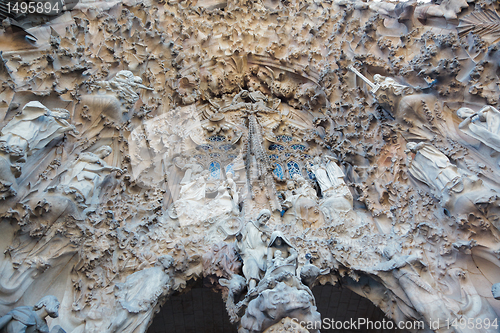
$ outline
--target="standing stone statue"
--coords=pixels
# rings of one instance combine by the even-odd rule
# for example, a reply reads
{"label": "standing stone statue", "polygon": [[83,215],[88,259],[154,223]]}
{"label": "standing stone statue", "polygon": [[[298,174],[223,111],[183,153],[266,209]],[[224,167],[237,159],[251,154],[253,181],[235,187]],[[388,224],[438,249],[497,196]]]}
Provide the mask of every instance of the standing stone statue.
{"label": "standing stone statue", "polygon": [[460,192],[463,185],[461,181],[461,177],[456,166],[450,163],[449,158],[438,150],[438,149],[431,145],[423,142],[417,143],[411,142],[407,144],[407,152],[411,152],[415,153],[415,157],[410,161],[409,168],[410,174],[430,187],[440,193],[446,188],[453,188],[455,191]]}
{"label": "standing stone statue", "polygon": [[459,129],[468,135],[478,140],[487,146],[495,150],[500,152],[500,111],[491,106],[486,106],[476,113],[471,108],[461,108],[457,110],[457,115],[464,120],[459,125]]}
{"label": "standing stone statue", "polygon": [[[2,317],[0,319],[0,332],[5,333],[48,333],[49,329],[45,319],[48,316],[52,318],[57,318],[58,316],[59,302],[55,296],[49,295],[44,297],[34,306],[21,306],[14,309]],[[63,329],[58,329],[60,333]]]}
{"label": "standing stone statue", "polygon": [[324,194],[333,186],[329,176],[328,177],[328,172],[326,167],[322,162],[319,156],[318,156],[314,158],[312,167],[311,168],[321,189],[321,193]]}
{"label": "standing stone statue", "polygon": [[240,236],[237,237],[236,247],[243,260],[243,273],[247,281],[249,291],[256,287],[257,283],[261,279],[263,274],[266,270],[267,263],[266,262],[267,251],[270,234],[269,228],[265,225],[271,216],[271,212],[264,208],[259,214],[257,220],[247,222]]}
{"label": "standing stone statue", "polygon": [[344,179],[345,175],[342,170],[337,164],[338,160],[334,157],[326,155],[325,158],[327,162],[326,165],[326,170],[331,183],[333,187],[336,187],[345,183]]}
{"label": "standing stone statue", "polygon": [[234,182],[232,173],[227,173],[227,179],[219,185],[217,197],[209,204],[212,211],[211,215],[216,216],[225,213],[232,212],[237,216],[239,212],[238,203],[239,198],[235,181]]}

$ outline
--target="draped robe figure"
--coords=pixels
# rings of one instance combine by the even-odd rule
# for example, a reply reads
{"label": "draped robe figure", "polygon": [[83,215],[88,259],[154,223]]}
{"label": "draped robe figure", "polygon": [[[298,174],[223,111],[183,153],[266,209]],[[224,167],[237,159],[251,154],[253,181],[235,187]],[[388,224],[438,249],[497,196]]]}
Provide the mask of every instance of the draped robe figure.
{"label": "draped robe figure", "polygon": [[500,152],[500,112],[495,108],[491,106],[486,106],[476,113],[472,110],[468,108],[460,108],[457,112],[458,116],[464,119],[458,128],[468,135],[478,140],[487,146],[499,152]]}
{"label": "draped robe figure", "polygon": [[[442,153],[432,145],[421,142],[420,144],[412,143],[408,143],[407,148],[416,154],[409,166],[409,170],[410,174],[436,191],[441,192],[446,188],[453,188],[460,183],[461,177],[456,166],[451,164],[447,156]],[[454,189],[460,191],[460,186]]]}

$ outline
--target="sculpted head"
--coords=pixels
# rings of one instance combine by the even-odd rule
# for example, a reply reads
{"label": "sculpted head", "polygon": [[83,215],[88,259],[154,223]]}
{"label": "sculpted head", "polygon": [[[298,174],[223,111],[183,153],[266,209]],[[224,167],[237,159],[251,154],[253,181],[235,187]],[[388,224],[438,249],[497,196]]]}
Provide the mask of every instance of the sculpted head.
{"label": "sculpted head", "polygon": [[298,185],[299,183],[299,186],[303,185],[305,182],[305,180],[303,176],[299,174],[295,174],[294,173],[293,178],[297,183]]}
{"label": "sculpted head", "polygon": [[274,256],[275,258],[279,258],[281,259],[283,258],[282,253],[282,251],[281,250],[277,250],[274,252]]}
{"label": "sculpted head", "polygon": [[469,117],[473,115],[475,113],[472,109],[465,107],[464,107],[457,110],[457,114],[460,118],[464,119]]}
{"label": "sculpted head", "polygon": [[261,210],[258,216],[257,221],[262,224],[265,224],[269,220],[271,216],[271,212],[269,210],[265,209],[264,209],[262,210]]}
{"label": "sculpted head", "polygon": [[417,143],[413,142],[408,142],[406,145],[406,149],[407,151],[411,151],[414,152],[415,148],[417,145]]}
{"label": "sculpted head", "polygon": [[492,294],[495,299],[500,300],[500,283],[495,283],[497,284],[493,284],[492,289]]}
{"label": "sculpted head", "polygon": [[375,74],[373,77],[373,78],[376,83],[380,83],[384,81],[385,77],[379,74]]}
{"label": "sculpted head", "polygon": [[103,146],[102,146],[95,151],[95,154],[99,156],[101,159],[106,157],[110,155],[112,152],[112,148],[109,146],[105,145]]}
{"label": "sculpted head", "polygon": [[60,304],[56,297],[51,295],[50,295],[43,297],[34,307],[35,312],[36,311],[45,308],[46,311],[48,315],[52,318],[57,318],[58,316],[58,311]]}
{"label": "sculpted head", "polygon": [[158,257],[157,261],[155,265],[157,266],[161,266],[165,269],[167,269],[173,266],[174,262],[174,260],[172,256],[168,255],[164,255],[159,257]]}
{"label": "sculpted head", "polygon": [[389,260],[393,258],[396,253],[396,249],[393,247],[388,247],[390,246],[383,248],[383,256],[387,259]]}

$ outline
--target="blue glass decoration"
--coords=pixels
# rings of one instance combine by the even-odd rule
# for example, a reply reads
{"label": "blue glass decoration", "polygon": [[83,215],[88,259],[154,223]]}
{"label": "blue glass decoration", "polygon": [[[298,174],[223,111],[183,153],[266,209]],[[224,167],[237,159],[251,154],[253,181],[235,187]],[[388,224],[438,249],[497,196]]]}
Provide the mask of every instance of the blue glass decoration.
{"label": "blue glass decoration", "polygon": [[221,175],[221,170],[220,165],[218,162],[214,161],[210,163],[209,170],[210,174],[208,178],[208,179],[212,180],[213,179],[220,179]]}
{"label": "blue glass decoration", "polygon": [[289,171],[289,177],[292,178],[294,174],[298,174],[301,175],[300,169],[298,164],[296,162],[292,161],[291,161],[287,163],[288,173]]}
{"label": "blue glass decoration", "polygon": [[225,169],[226,175],[230,173],[234,175],[235,173],[233,168],[233,164],[228,164]]}
{"label": "blue glass decoration", "polygon": [[282,166],[278,163],[275,163],[275,168],[273,172],[276,177],[281,180],[284,178],[284,174]]}
{"label": "blue glass decoration", "polygon": [[270,150],[274,150],[283,151],[284,149],[285,148],[281,145],[277,144],[271,144],[268,149]]}

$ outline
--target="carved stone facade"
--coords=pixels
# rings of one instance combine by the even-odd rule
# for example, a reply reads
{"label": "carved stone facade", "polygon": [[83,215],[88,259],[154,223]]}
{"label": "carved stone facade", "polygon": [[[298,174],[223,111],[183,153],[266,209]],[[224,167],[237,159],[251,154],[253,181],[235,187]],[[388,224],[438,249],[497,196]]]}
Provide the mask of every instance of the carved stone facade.
{"label": "carved stone facade", "polygon": [[[189,1],[131,0],[116,2],[82,1],[58,18],[20,18],[20,33],[6,23],[0,37],[2,88],[0,92],[0,249],[0,329],[13,333],[31,325],[41,332],[145,332],[163,303],[174,293],[189,291],[193,281],[200,280],[222,294],[230,320],[240,332],[319,332],[307,323],[322,321],[312,289],[315,285],[338,284],[368,298],[395,322],[423,322],[420,332],[498,332],[500,309],[500,111],[500,39],[500,4],[491,0],[446,0],[427,3],[348,0],[318,1],[240,0]],[[58,316],[36,303],[41,299],[59,303]],[[474,328],[447,327],[447,323],[475,322]],[[16,312],[31,320],[22,322]]]}

